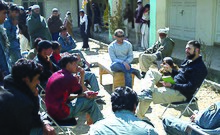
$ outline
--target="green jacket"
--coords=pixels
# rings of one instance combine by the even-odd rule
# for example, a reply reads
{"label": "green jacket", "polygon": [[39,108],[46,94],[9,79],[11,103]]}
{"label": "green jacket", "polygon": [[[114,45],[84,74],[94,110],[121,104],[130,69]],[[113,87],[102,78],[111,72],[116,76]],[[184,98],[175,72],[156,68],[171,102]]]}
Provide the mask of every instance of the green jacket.
{"label": "green jacket", "polygon": [[166,37],[163,42],[157,41],[152,47],[147,49],[145,53],[150,54],[156,53],[157,51],[161,51],[162,55],[162,57],[170,57],[172,53],[175,43],[174,42],[171,38],[167,37]]}
{"label": "green jacket", "polygon": [[44,17],[40,15],[38,15],[33,12],[32,15],[29,16],[27,20],[28,31],[30,35],[31,41],[31,48],[33,48],[33,44],[35,39],[40,37],[41,38],[45,40],[52,40],[52,38],[49,30],[48,27],[47,23]]}

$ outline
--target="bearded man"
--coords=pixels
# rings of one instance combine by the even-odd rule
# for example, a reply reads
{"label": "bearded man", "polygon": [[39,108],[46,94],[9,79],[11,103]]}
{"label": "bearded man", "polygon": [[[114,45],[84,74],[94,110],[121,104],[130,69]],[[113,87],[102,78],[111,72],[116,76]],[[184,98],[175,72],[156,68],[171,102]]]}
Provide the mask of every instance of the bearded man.
{"label": "bearded man", "polygon": [[168,65],[165,68],[166,71],[169,71],[175,82],[174,84],[163,82],[162,81],[163,87],[159,87],[159,88],[155,86],[160,80],[162,76],[162,75],[159,71],[155,70],[148,70],[145,77],[143,81],[146,81],[142,84],[147,84],[147,85],[144,90],[140,93],[139,97],[140,101],[139,106],[137,110],[137,116],[140,118],[144,118],[144,116],[149,107],[152,100],[155,104],[168,103],[184,101],[189,101],[193,96],[196,90],[200,86],[207,75],[207,69],[204,63],[200,54],[200,50],[201,46],[199,42],[194,40],[192,40],[187,43],[185,50],[186,56],[186,60],[183,62],[178,71],[173,69]]}

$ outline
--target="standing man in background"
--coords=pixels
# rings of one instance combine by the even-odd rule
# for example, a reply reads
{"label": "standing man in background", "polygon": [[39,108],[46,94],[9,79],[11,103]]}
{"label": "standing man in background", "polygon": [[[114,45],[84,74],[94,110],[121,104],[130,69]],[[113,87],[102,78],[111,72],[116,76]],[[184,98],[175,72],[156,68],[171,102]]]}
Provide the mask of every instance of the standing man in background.
{"label": "standing man in background", "polygon": [[140,46],[141,32],[140,28],[141,24],[141,20],[142,16],[141,12],[143,8],[142,1],[143,0],[137,0],[137,3],[138,7],[136,9],[134,18],[135,20],[135,27],[136,41],[136,47],[138,47],[134,49],[138,49],[139,46],[140,48],[139,44]]}
{"label": "standing man in background", "polygon": [[80,12],[80,30],[81,36],[83,40],[83,43],[82,50],[86,49],[84,50],[89,50],[88,37],[88,35],[87,31],[88,33],[87,27],[88,29],[88,18],[83,9],[81,9]]}
{"label": "standing man in background", "polygon": [[48,27],[47,23],[44,17],[40,15],[40,9],[39,5],[33,5],[32,8],[32,14],[27,18],[27,22],[28,30],[30,35],[31,41],[31,48],[35,48],[34,47],[33,45],[36,38],[41,38],[45,40],[50,40],[48,41],[52,40],[52,38],[49,30]]}
{"label": "standing man in background", "polygon": [[9,51],[9,55],[11,62],[10,64],[13,65],[17,60],[21,58],[20,45],[18,37],[17,27],[18,23],[18,18],[20,10],[19,9],[17,5],[13,4],[12,4],[9,9],[9,11],[7,19],[4,23],[4,27],[6,30],[7,36],[9,40],[10,44]]}
{"label": "standing man in background", "polygon": [[125,36],[128,38],[129,35],[127,34],[129,33],[128,30],[129,28],[133,28],[132,27],[133,16],[132,11],[130,7],[130,4],[127,4],[125,9],[124,12],[124,16],[123,14],[124,19],[125,31]]}
{"label": "standing man in background", "polygon": [[57,41],[59,36],[60,27],[62,26],[62,20],[61,20],[59,12],[57,8],[53,8],[52,10],[52,14],[48,19],[48,21],[47,21],[50,32],[52,36],[52,40],[55,41]]}
{"label": "standing man in background", "polygon": [[0,85],[4,84],[3,83],[3,80],[4,76],[8,75],[9,73],[9,68],[8,66],[6,53],[9,47],[9,44],[7,36],[4,29],[2,25],[4,22],[6,18],[7,14],[8,8],[7,4],[3,1],[0,1],[0,57],[1,55],[0,60]]}

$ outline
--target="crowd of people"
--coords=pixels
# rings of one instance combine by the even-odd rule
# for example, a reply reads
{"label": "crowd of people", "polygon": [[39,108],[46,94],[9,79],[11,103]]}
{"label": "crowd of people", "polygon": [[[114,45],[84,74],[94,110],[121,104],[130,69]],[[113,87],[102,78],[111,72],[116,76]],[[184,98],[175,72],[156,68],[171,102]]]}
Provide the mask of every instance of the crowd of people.
{"label": "crowd of people", "polygon": [[[112,62],[110,68],[114,72],[124,72],[125,85],[117,88],[111,95],[111,101],[113,117],[104,118],[97,103],[105,103],[98,94],[99,86],[96,76],[90,69],[90,64],[88,63],[80,50],[76,50],[76,44],[73,37],[71,13],[67,11],[64,23],[60,18],[60,14],[57,8],[52,8],[52,14],[46,22],[44,17],[40,15],[40,5],[32,5],[27,15],[22,6],[18,6],[14,4],[0,1],[0,67],[1,74],[0,99],[0,132],[5,135],[18,134],[22,134],[40,135],[47,134],[52,135],[56,134],[53,127],[41,119],[39,111],[39,90],[45,94],[45,103],[48,114],[55,120],[64,120],[78,117],[80,113],[85,113],[87,122],[91,127],[88,134],[94,135],[123,134],[141,134],[158,135],[157,131],[152,123],[148,121],[143,121],[145,114],[151,103],[158,104],[170,103],[180,101],[189,101],[192,97],[194,93],[201,85],[208,73],[205,65],[200,54],[201,46],[199,42],[195,40],[191,40],[187,42],[185,50],[186,58],[182,64],[178,67],[173,61],[171,56],[174,46],[174,41],[168,36],[169,28],[158,29],[159,39],[150,49],[148,46],[149,12],[150,8],[149,4],[142,6],[142,0],[137,0],[138,7],[135,13],[136,17],[135,25],[136,31],[140,30],[142,34],[142,46],[145,51],[139,55],[139,60],[140,70],[132,68],[133,55],[132,44],[124,38],[129,34],[121,29],[115,30],[114,35],[115,40],[109,44],[108,48],[109,56]],[[204,112],[193,122],[205,132],[212,134],[218,133],[219,122],[219,104],[218,102]],[[165,130],[171,134],[185,134],[186,130],[187,124],[178,119],[170,118],[165,118],[163,122]],[[88,50],[89,46],[88,42],[89,32],[88,24],[89,20],[84,10],[79,10],[80,22],[80,31],[83,41],[82,50]],[[132,79],[131,74],[134,74],[141,81],[142,92],[136,93],[132,88]],[[100,16],[103,12],[99,11],[96,4],[91,4],[95,12],[95,18]],[[162,77],[168,75],[173,78],[174,83],[162,81]],[[95,32],[101,32],[99,22],[94,21],[94,28]],[[159,70],[150,68],[153,63],[161,63],[158,66]],[[125,14],[125,23],[129,24],[131,18]],[[126,13],[131,13],[128,3]],[[21,36],[19,41],[17,32],[18,28]],[[31,42],[29,46],[24,44]],[[78,96],[72,96],[73,93]]]}

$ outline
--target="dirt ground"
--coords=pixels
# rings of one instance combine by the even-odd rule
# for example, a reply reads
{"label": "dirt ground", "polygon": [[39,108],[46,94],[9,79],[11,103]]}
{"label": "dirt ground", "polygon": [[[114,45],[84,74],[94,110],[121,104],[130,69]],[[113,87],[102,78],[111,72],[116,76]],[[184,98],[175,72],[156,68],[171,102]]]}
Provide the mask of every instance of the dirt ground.
{"label": "dirt ground", "polygon": [[[215,102],[220,101],[220,90],[213,89],[213,87],[208,85],[209,84],[204,84],[200,89],[197,95],[198,101],[198,106],[199,110],[203,110],[204,109],[210,105]],[[112,76],[110,75],[103,75],[103,85],[99,85],[100,87],[100,95],[104,95],[106,96],[102,99],[107,103],[104,105],[99,105],[100,109],[104,116],[104,117],[108,117],[112,115],[110,98],[112,91]],[[145,116],[149,118],[154,125],[159,134],[160,135],[166,135],[165,131],[164,131],[161,120],[159,117],[161,115],[165,108],[165,106],[161,105],[156,105],[152,103],[151,106],[152,110],[151,113],[146,113],[146,115]],[[85,116],[83,113],[82,115],[78,117],[78,122],[77,126],[73,129],[73,132],[77,135],[85,134],[89,131],[89,127],[85,123]],[[97,59],[101,59],[99,58],[103,56],[101,55],[107,52],[102,50],[97,51],[97,48],[99,48],[96,44],[92,43],[89,44],[93,46],[92,47],[91,53],[87,54],[88,55],[85,54],[86,59],[88,59],[88,61],[96,61],[96,59],[90,56],[94,55],[93,54],[98,56]],[[167,112],[165,113],[164,117],[168,116],[169,115],[174,116],[178,116],[180,113],[180,111],[173,108],[169,108]],[[141,80],[135,78],[134,86],[133,89],[137,92],[141,91]],[[98,67],[91,68],[91,69],[96,75],[99,82],[99,71]],[[180,119],[187,121],[189,121],[189,116],[184,116]],[[138,68],[138,64],[134,64],[133,67]],[[98,53],[102,52],[101,53],[101,54]]]}

